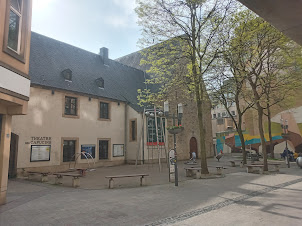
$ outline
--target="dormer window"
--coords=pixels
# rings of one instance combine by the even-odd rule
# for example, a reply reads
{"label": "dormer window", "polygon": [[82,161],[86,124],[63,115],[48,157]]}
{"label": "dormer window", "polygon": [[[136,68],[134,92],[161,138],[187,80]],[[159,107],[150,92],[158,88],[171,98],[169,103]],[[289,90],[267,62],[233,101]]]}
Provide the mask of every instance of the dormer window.
{"label": "dormer window", "polygon": [[97,80],[96,78],[96,83],[99,88],[104,89],[104,79],[102,78],[98,78]]}
{"label": "dormer window", "polygon": [[70,69],[66,69],[61,72],[61,73],[63,77],[64,77],[66,81],[72,81],[72,71]]}

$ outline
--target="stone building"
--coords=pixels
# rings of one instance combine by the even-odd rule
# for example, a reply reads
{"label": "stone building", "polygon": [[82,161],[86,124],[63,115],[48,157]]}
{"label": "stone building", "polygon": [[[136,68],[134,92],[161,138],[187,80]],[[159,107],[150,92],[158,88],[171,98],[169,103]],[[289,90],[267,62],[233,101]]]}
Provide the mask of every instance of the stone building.
{"label": "stone building", "polygon": [[[139,132],[142,124],[142,110],[137,104],[137,89],[144,87],[144,73],[139,70],[119,63],[108,58],[108,49],[100,48],[100,54],[95,54],[32,32],[30,64],[29,74],[31,78],[30,99],[28,105],[28,114],[23,117],[17,117],[13,120],[12,131],[19,138],[17,143],[19,151],[16,156],[18,172],[31,170],[53,172],[65,170],[83,165],[93,167],[123,164],[129,159],[135,158],[135,153],[137,149]],[[88,161],[82,152],[90,153]]]}
{"label": "stone building", "polygon": [[[184,126],[184,131],[180,134],[178,134],[176,140],[177,154],[179,159],[186,159],[190,158],[193,151],[197,153],[198,159],[200,155],[200,149],[199,145],[200,141],[196,102],[195,102],[193,93],[189,95],[184,93],[183,88],[174,86],[175,92],[170,92],[168,95],[170,110],[171,113],[176,113],[178,103],[182,103],[183,107],[183,117],[181,121],[182,126]],[[207,157],[212,157],[216,154],[215,149],[215,145],[213,145],[212,127],[211,118],[211,114],[206,112],[210,112],[211,105],[209,101],[203,108],[206,108],[204,118],[204,122],[206,134],[205,141],[206,139],[206,145]],[[140,63],[143,58],[142,52],[138,51],[120,58],[116,60],[129,66],[142,70],[146,72],[150,66],[146,65],[141,65]],[[173,149],[174,146],[173,135],[168,135],[168,150]],[[172,125],[172,120],[170,119],[166,125]],[[178,84],[181,86],[182,84]]]}
{"label": "stone building", "polygon": [[[99,54],[91,53],[78,48],[32,32],[30,67],[29,73],[32,78],[30,92],[31,96],[28,106],[28,115],[24,117],[16,117],[12,124],[13,132],[19,139],[18,143],[17,168],[19,173],[31,170],[42,172],[56,172],[78,167],[90,167],[109,166],[137,162],[141,164],[161,161],[165,161],[169,149],[173,148],[172,136],[167,135],[166,128],[172,122],[163,117],[157,118],[158,134],[156,130],[155,118],[145,118],[144,109],[138,105],[137,90],[146,87],[145,80],[149,76],[141,69],[126,65],[121,60],[117,61],[109,59],[108,49],[102,47]],[[177,146],[178,160],[190,159],[190,152],[194,151],[198,153],[199,134],[197,125],[196,104],[192,98],[186,98],[179,92],[176,99],[170,103],[170,110],[174,111],[177,103],[182,102],[184,109],[182,122],[185,128],[182,134],[177,136]],[[211,115],[206,120],[209,131],[207,135],[208,158],[214,155],[212,142],[211,125]],[[81,153],[90,153],[94,160],[88,159]],[[157,135],[158,135],[159,147],[157,145]]]}

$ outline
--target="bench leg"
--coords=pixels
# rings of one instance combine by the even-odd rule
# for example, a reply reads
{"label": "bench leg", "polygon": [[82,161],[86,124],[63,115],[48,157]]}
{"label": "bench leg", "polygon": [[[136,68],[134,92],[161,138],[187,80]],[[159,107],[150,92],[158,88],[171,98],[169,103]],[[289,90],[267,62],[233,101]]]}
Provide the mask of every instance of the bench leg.
{"label": "bench leg", "polygon": [[190,176],[188,170],[186,170],[186,177],[189,177]]}
{"label": "bench leg", "polygon": [[28,179],[31,180],[33,179],[33,175],[35,174],[28,174]]}
{"label": "bench leg", "polygon": [[62,176],[61,175],[57,175],[57,177],[55,179],[55,184],[62,184]]}
{"label": "bench leg", "polygon": [[109,181],[109,189],[112,189],[114,186],[114,182],[113,178],[110,178]]}
{"label": "bench leg", "polygon": [[140,186],[144,186],[146,184],[145,181],[145,177],[143,175],[140,179]]}
{"label": "bench leg", "polygon": [[240,162],[240,166],[242,169],[244,165],[242,161]]}
{"label": "bench leg", "polygon": [[72,186],[75,187],[75,188],[80,186],[80,181],[79,177],[73,177],[72,180]]}
{"label": "bench leg", "polygon": [[217,169],[217,173],[218,175],[222,175],[222,169],[220,168],[221,169]]}
{"label": "bench leg", "polygon": [[280,166],[276,165],[275,164],[274,169],[276,172],[279,172],[279,167]]}
{"label": "bench leg", "polygon": [[236,167],[235,162],[231,162],[231,167],[235,167],[235,165]]}
{"label": "bench leg", "polygon": [[251,167],[247,167],[247,173],[252,173],[253,172],[253,168]]}
{"label": "bench leg", "polygon": [[262,167],[259,168],[259,173],[262,174],[264,173],[264,168]]}
{"label": "bench leg", "polygon": [[41,178],[41,182],[48,182],[48,175],[42,175]]}
{"label": "bench leg", "polygon": [[201,171],[199,170],[197,170],[195,175],[195,179],[200,179],[201,177]]}

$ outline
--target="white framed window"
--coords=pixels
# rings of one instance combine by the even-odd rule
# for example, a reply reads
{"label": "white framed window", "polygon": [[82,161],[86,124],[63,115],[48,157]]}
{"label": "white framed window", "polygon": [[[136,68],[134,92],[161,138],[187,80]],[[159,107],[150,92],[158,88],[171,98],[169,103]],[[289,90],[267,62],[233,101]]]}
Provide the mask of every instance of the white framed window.
{"label": "white framed window", "polygon": [[23,1],[21,0],[10,0],[9,22],[8,39],[7,43],[7,47],[13,51],[19,54],[20,53],[21,39],[22,17],[23,5]]}

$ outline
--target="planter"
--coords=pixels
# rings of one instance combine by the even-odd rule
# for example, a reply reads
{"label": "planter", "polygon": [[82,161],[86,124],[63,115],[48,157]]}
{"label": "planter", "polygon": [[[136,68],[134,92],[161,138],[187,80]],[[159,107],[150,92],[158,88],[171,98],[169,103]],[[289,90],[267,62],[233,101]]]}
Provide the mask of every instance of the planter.
{"label": "planter", "polygon": [[169,129],[168,132],[171,134],[177,134],[183,131],[184,129],[184,127],[180,127],[180,128]]}

